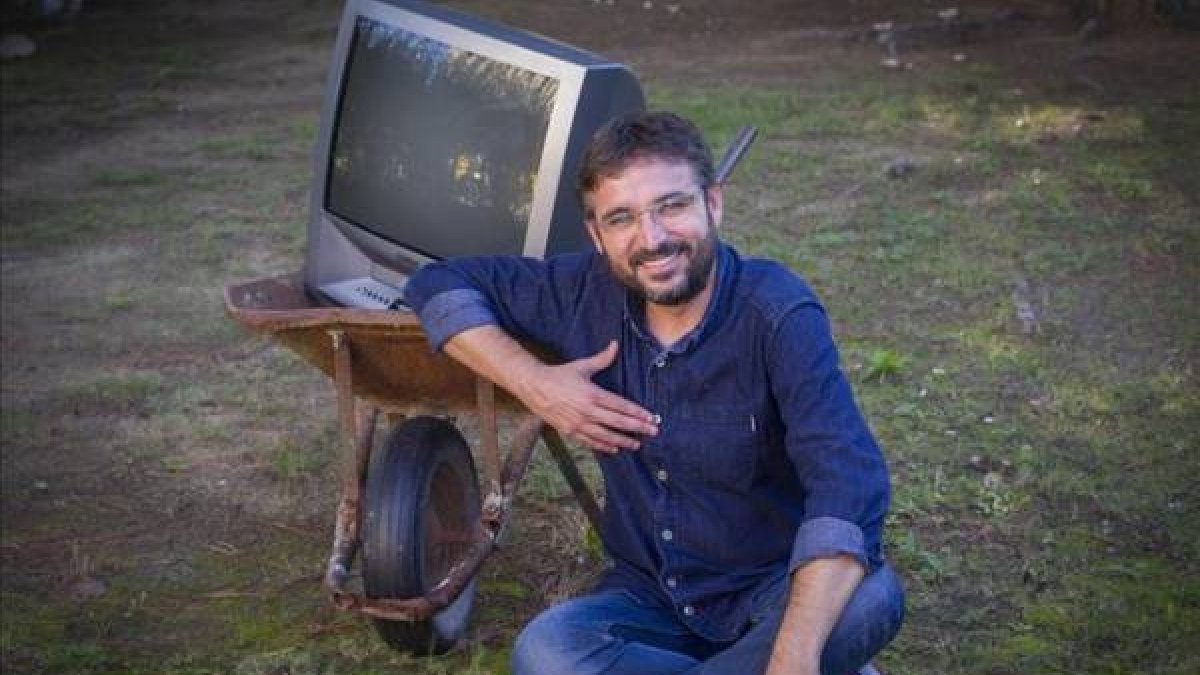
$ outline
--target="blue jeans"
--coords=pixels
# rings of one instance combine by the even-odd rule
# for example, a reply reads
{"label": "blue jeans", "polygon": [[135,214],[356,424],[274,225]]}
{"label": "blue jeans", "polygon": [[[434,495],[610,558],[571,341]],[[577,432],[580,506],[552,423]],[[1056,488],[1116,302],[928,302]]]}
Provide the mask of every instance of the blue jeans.
{"label": "blue jeans", "polygon": [[[668,674],[749,675],[764,672],[786,607],[789,580],[785,577],[761,595],[759,619],[739,638],[731,642],[712,642],[695,634],[678,621],[673,609],[623,590],[606,590],[561,603],[539,614],[519,635],[512,654],[513,675],[664,675]],[[865,578],[843,611],[825,646],[821,667],[822,675],[849,675],[856,672],[891,641],[898,631],[904,615],[904,592],[894,570],[886,564]]]}

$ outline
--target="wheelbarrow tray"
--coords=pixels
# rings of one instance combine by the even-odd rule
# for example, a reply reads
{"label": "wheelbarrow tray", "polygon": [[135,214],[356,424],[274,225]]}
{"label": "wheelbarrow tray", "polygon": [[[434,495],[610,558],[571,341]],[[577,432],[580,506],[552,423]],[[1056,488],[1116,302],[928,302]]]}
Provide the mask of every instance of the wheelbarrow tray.
{"label": "wheelbarrow tray", "polygon": [[[239,323],[256,331],[268,334],[330,377],[335,378],[335,346],[331,336],[340,332],[349,341],[352,357],[353,395],[387,412],[410,414],[416,411],[474,409],[477,403],[477,378],[470,370],[431,349],[415,314],[409,311],[372,310],[326,306],[314,301],[306,292],[299,273],[228,285],[225,290],[225,304],[228,314]],[[496,402],[508,409],[519,409],[518,403],[502,391]]]}

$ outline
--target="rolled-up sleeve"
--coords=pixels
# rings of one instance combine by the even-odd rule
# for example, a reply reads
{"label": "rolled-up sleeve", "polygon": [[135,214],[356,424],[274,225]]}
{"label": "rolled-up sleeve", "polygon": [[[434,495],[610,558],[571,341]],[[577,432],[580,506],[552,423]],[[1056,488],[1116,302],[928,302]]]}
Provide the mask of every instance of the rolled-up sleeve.
{"label": "rolled-up sleeve", "polygon": [[430,298],[418,311],[418,315],[430,344],[435,351],[440,351],[449,339],[461,332],[482,325],[494,325],[498,323],[483,294],[473,289],[457,289],[442,292]]}
{"label": "rolled-up sleeve", "polygon": [[883,456],[855,401],[849,383],[838,363],[838,353],[823,309],[814,301],[796,306],[780,320],[771,344],[771,385],[784,423],[787,453],[803,490],[804,515],[795,537],[789,566],[793,570],[811,559],[843,555],[852,556],[870,571],[882,560],[881,543],[882,529],[890,498],[889,476]]}
{"label": "rolled-up sleeve", "polygon": [[405,302],[417,313],[431,346],[440,351],[447,341],[460,332],[482,325],[497,325],[516,337],[548,346],[557,344],[577,303],[573,302],[590,260],[579,255],[565,255],[546,261],[508,256],[459,258],[426,265],[411,277],[405,287]]}
{"label": "rolled-up sleeve", "polygon": [[794,542],[788,571],[793,571],[810,560],[845,555],[853,557],[868,570],[872,567],[867,554],[865,538],[862,528],[855,523],[838,518],[827,516],[820,516],[805,521],[798,529]]}

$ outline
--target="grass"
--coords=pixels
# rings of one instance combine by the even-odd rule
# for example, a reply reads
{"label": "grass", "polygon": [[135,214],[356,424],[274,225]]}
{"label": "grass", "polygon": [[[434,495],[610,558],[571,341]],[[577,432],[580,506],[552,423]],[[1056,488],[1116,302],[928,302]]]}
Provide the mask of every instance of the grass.
{"label": "grass", "polygon": [[[887,452],[895,480],[887,550],[909,584],[909,620],[881,661],[889,673],[1192,673],[1200,669],[1200,539],[1196,524],[1200,396],[1195,369],[1198,272],[1200,90],[1188,83],[1147,96],[1074,94],[1060,82],[1030,80],[1000,65],[976,62],[911,77],[853,69],[802,86],[646,83],[654,104],[691,114],[721,147],[742,124],[756,124],[763,134],[730,185],[726,237],[748,253],[778,258],[810,279],[828,308],[860,402]],[[4,146],[23,142],[29,166],[6,161],[3,200],[3,493],[0,660],[12,672],[133,673],[500,673],[517,627],[546,602],[579,590],[597,570],[596,544],[548,456],[539,452],[519,499],[511,542],[485,567],[470,645],[444,659],[418,660],[386,650],[364,622],[331,609],[316,582],[329,545],[338,435],[326,380],[300,359],[231,325],[219,306],[221,283],[292,271],[302,260],[309,159],[317,100],[256,116],[253,87],[222,97],[194,84],[208,80],[236,88],[242,67],[200,47],[150,41],[141,46],[115,42],[78,69],[65,53],[4,67]],[[51,160],[69,128],[101,149],[68,168]],[[98,599],[73,600],[68,590],[81,560],[108,588]],[[175,106],[209,104],[215,118],[189,122]],[[888,178],[885,166],[902,157],[918,167],[905,179]],[[296,41],[312,43],[314,20],[296,19]]]}

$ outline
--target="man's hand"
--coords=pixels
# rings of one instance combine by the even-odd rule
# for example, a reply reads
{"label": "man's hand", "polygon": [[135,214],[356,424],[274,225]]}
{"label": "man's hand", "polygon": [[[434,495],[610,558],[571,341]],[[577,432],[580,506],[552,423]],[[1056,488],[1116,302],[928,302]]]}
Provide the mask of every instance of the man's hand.
{"label": "man's hand", "polygon": [[597,451],[611,453],[640,447],[640,437],[657,435],[656,416],[635,404],[592,383],[592,375],[612,365],[618,351],[615,340],[597,355],[550,367],[535,357],[498,327],[489,325],[469,329],[456,335],[445,344],[445,352],[478,374],[495,382],[518,398],[535,414],[566,436]]}
{"label": "man's hand", "polygon": [[654,415],[637,405],[594,384],[592,378],[594,374],[609,367],[614,362],[619,347],[614,340],[602,351],[592,356],[563,364],[532,369],[518,385],[516,394],[537,415],[568,437],[597,451],[610,453],[638,449],[641,443],[640,437],[658,433]]}

